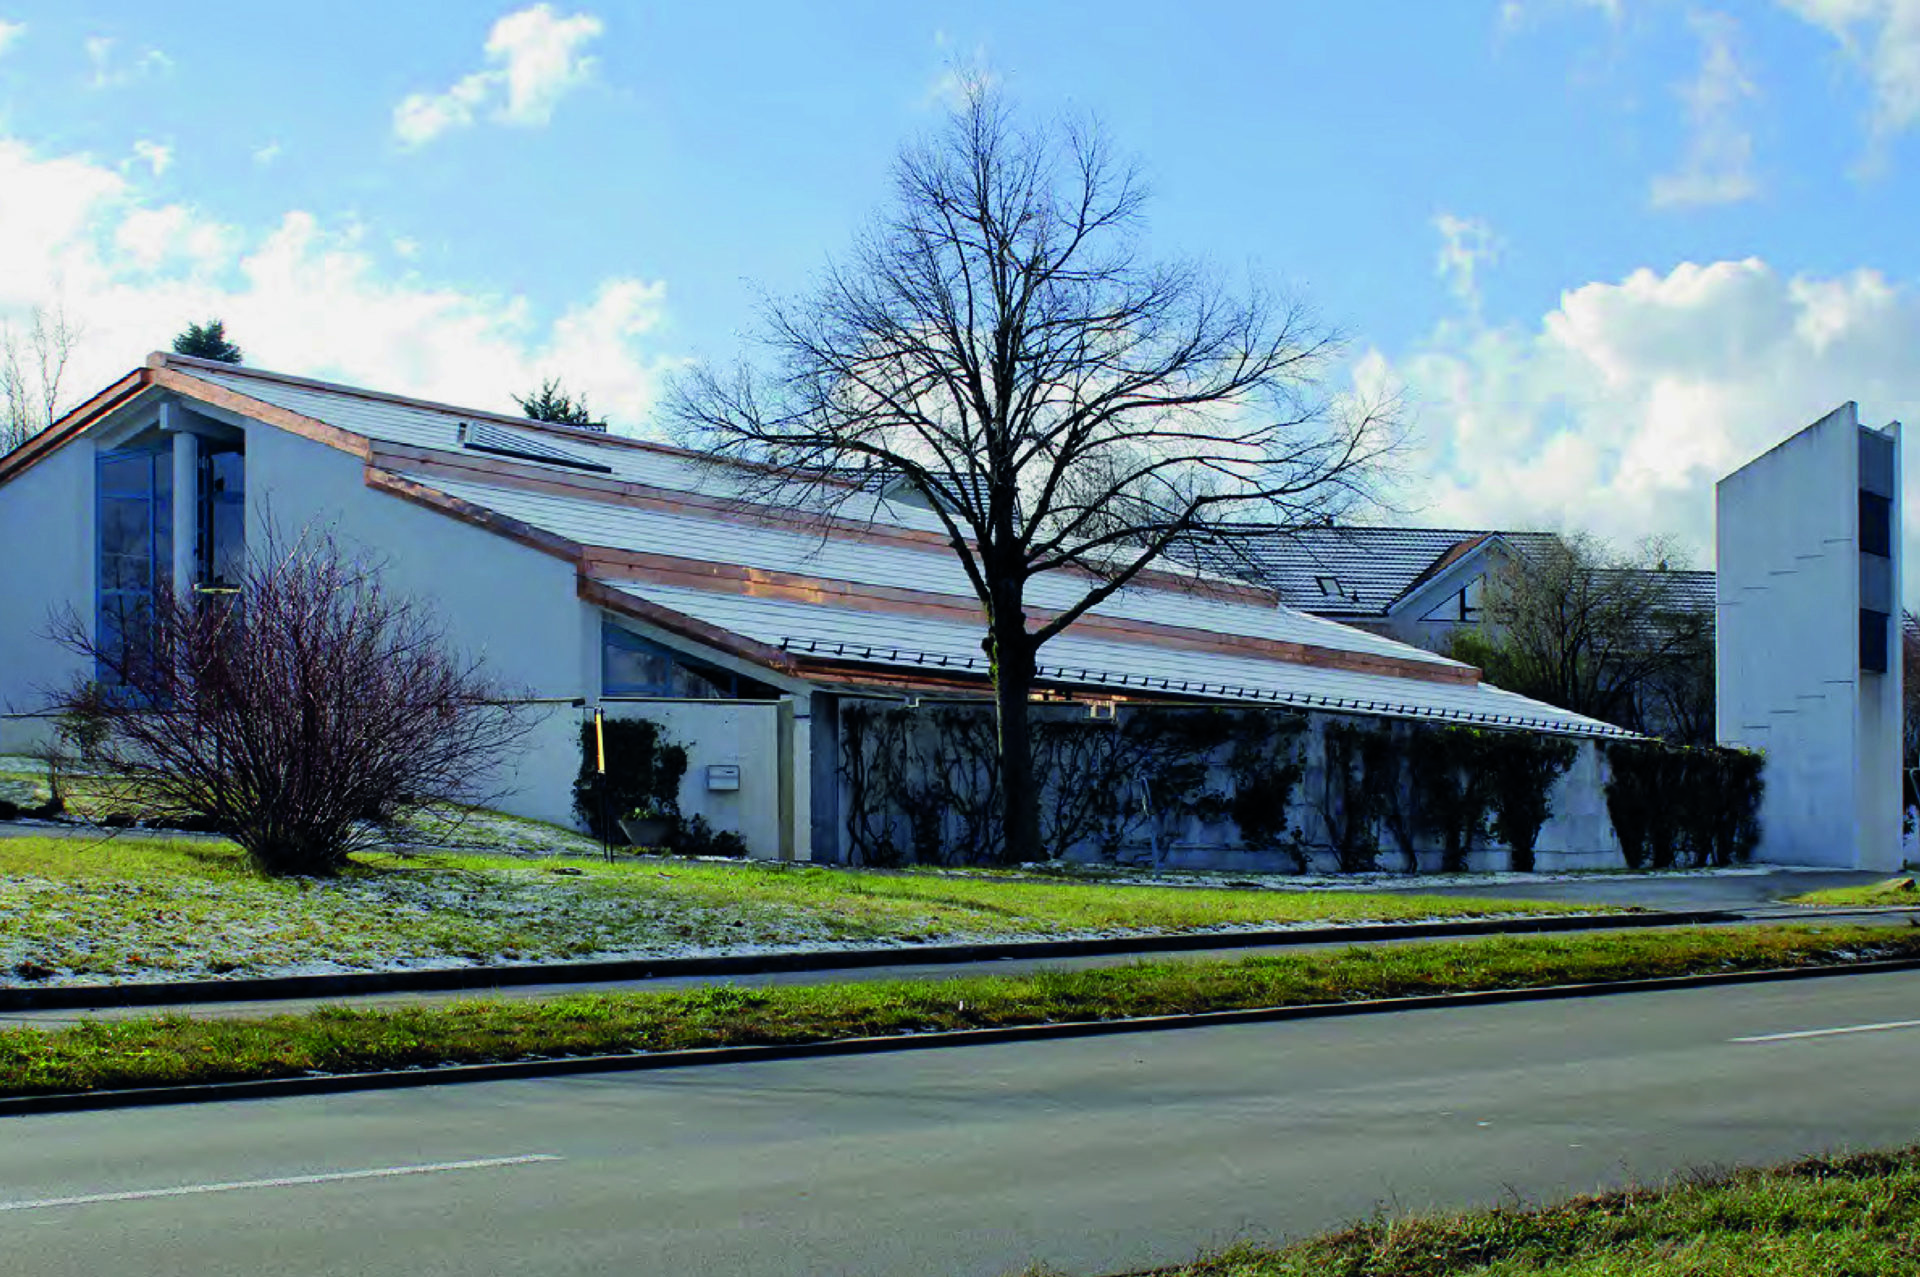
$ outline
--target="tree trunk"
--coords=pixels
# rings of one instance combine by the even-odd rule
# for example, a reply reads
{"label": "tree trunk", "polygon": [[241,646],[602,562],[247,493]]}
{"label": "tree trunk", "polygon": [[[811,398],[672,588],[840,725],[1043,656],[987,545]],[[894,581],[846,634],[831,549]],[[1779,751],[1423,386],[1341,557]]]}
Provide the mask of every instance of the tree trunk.
{"label": "tree trunk", "polygon": [[1030,643],[1017,640],[1005,643],[995,640],[993,658],[1005,834],[1004,856],[1007,862],[1015,864],[1047,858],[1040,831],[1039,807],[1040,795],[1033,762],[1029,698],[1035,678],[1035,653]]}

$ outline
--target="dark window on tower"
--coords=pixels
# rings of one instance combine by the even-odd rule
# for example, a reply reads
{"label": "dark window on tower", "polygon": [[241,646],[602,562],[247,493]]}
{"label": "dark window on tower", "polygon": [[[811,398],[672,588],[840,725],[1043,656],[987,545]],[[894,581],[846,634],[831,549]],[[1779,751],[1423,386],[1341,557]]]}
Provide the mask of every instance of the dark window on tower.
{"label": "dark window on tower", "polygon": [[1860,621],[1860,667],[1863,672],[1886,673],[1889,667],[1890,635],[1890,613],[1861,608],[1859,615]]}
{"label": "dark window on tower", "polygon": [[1891,557],[1891,503],[1889,498],[1861,490],[1858,495],[1859,505],[1859,547],[1862,552],[1883,557]]}

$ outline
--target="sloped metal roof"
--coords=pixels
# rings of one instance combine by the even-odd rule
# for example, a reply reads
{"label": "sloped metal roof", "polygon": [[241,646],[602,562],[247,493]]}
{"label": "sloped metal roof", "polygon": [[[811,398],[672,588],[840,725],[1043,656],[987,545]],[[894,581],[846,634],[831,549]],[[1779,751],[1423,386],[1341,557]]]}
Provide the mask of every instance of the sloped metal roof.
{"label": "sloped metal roof", "polygon": [[[676,493],[729,496],[729,465],[676,449],[635,445],[608,436],[236,368],[186,361],[177,371],[379,444],[423,450],[466,467],[460,479],[427,465],[397,467],[415,488],[445,495],[449,514],[523,526],[588,549],[583,575],[596,550],[704,566],[730,565],[731,579],[676,570],[632,579],[598,568],[600,587],[731,634],[830,666],[858,665],[911,674],[939,670],[984,676],[983,624],[962,619],[977,603],[954,556],[931,546],[736,517],[712,503],[640,500],[624,489],[524,482],[462,448],[461,425],[486,419],[551,442],[573,461],[606,468],[608,478]],[[1163,585],[1121,591],[1095,611],[1100,624],[1070,629],[1042,649],[1042,678],[1058,685],[1487,723],[1594,736],[1627,735],[1617,728],[1459,678],[1465,667],[1430,652],[1251,596],[1230,597]],[[1430,532],[1431,556],[1416,565],[1417,549],[1403,548],[1394,566],[1354,580],[1371,598],[1401,587],[1449,546]],[[1028,599],[1038,611],[1063,608],[1079,598],[1087,583],[1064,575],[1032,581]],[[878,523],[938,530],[932,513],[893,503],[867,512]],[[817,592],[795,584],[801,577],[859,588]],[[1299,570],[1311,574],[1322,548],[1308,552]],[[947,601],[931,607],[916,605],[931,595]]]}
{"label": "sloped metal roof", "polygon": [[[1116,692],[1293,705],[1301,708],[1518,727],[1582,736],[1631,736],[1622,729],[1482,684],[1437,683],[1241,656],[1164,649],[1147,644],[1083,637],[1070,630],[1041,649],[1040,679],[1065,686],[1110,688]],[[613,587],[621,593],[792,653],[881,668],[985,675],[988,671],[978,628],[934,619],[891,616],[881,618],[856,610],[650,584],[621,583]]]}
{"label": "sloped metal roof", "polygon": [[[633,506],[621,506],[511,488],[408,473],[412,481],[583,544],[633,551],[732,562],[760,568],[892,588],[934,592],[973,602],[972,589],[955,555],[939,549],[921,550],[739,522],[718,526],[712,519]],[[1378,655],[1441,667],[1459,664],[1433,653],[1288,608],[1251,606],[1168,589],[1122,591],[1094,610],[1097,615],[1183,626]],[[1086,585],[1058,575],[1031,581],[1027,598],[1035,608],[1060,610],[1076,602]]]}

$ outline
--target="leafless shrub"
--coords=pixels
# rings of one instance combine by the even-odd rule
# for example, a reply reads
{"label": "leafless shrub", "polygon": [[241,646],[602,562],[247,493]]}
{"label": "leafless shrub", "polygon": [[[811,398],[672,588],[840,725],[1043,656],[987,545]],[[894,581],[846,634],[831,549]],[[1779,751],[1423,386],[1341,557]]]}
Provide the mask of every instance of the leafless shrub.
{"label": "leafless shrub", "polygon": [[330,536],[309,533],[290,539],[275,535],[249,561],[231,594],[156,592],[152,606],[107,617],[96,631],[71,614],[56,622],[53,638],[95,667],[97,678],[78,678],[56,696],[52,712],[85,716],[101,724],[97,761],[121,789],[115,802],[149,821],[207,825],[230,835],[264,873],[299,875],[337,874],[351,852],[379,842],[381,827],[423,806],[483,802],[485,777],[511,754],[531,726],[529,709],[492,679],[478,661],[454,653],[441,623],[424,604],[386,589],[377,566],[346,554]]}

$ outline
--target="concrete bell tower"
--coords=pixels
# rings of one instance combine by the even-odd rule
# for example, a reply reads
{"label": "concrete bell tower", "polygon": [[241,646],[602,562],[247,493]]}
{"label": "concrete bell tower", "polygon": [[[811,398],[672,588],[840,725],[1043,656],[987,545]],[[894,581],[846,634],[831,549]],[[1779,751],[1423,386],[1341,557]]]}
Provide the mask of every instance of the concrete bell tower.
{"label": "concrete bell tower", "polygon": [[1721,480],[1717,486],[1717,736],[1721,743],[1765,751],[1767,757],[1758,859],[1768,862],[1884,870],[1901,868],[1901,448],[1898,422],[1881,429],[1860,426],[1856,405],[1850,401]]}

